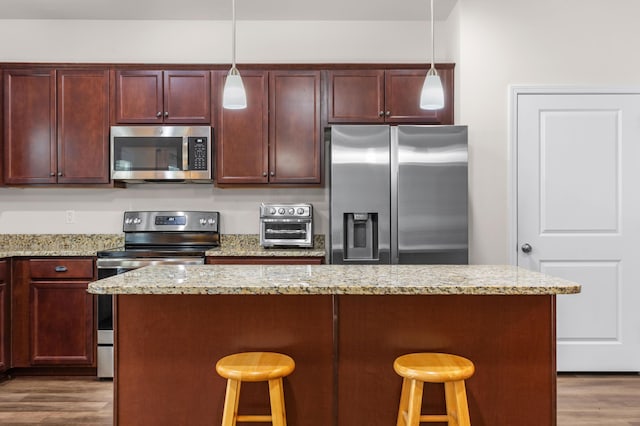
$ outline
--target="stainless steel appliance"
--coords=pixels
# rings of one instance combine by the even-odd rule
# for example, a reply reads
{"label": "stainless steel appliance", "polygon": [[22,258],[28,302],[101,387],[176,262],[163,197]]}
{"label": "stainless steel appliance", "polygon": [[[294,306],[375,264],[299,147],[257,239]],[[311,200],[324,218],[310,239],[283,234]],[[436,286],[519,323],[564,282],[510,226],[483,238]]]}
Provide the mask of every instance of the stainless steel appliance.
{"label": "stainless steel appliance", "polygon": [[212,136],[211,128],[207,126],[112,126],[110,133],[111,178],[117,181],[140,183],[141,182],[180,182],[207,183],[212,181]]}
{"label": "stainless steel appliance", "polygon": [[341,125],[331,127],[331,198],[330,202],[331,242],[331,262],[369,264],[385,263],[418,264],[443,264],[468,263],[468,227],[467,126],[396,126],[374,125]]}
{"label": "stainless steel appliance", "polygon": [[270,204],[262,203],[260,209],[260,244],[264,247],[313,247],[313,210],[312,205],[307,203],[291,204]]}
{"label": "stainless steel appliance", "polygon": [[[205,264],[205,251],[219,245],[219,213],[208,211],[126,211],[123,218],[124,246],[97,252],[97,260],[98,278],[101,279],[145,266],[159,264],[175,264],[180,265]],[[111,295],[99,295],[97,311],[97,374],[99,378],[113,378],[114,329],[113,325],[113,299]]]}

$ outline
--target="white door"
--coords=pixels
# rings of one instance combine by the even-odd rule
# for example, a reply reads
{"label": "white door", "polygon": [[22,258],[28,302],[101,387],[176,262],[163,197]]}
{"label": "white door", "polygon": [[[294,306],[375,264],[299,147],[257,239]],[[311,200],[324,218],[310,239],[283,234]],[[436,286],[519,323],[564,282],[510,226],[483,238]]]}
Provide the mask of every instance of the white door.
{"label": "white door", "polygon": [[558,295],[557,300],[557,371],[640,371],[640,93],[546,92],[515,92],[517,202],[517,265],[574,281],[582,285],[582,292],[577,295]]}

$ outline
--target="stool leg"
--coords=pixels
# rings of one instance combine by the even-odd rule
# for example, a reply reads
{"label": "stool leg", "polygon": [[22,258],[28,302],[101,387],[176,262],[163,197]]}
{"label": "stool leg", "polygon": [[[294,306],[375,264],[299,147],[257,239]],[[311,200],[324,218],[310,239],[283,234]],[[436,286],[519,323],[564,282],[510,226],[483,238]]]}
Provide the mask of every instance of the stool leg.
{"label": "stool leg", "polygon": [[447,410],[447,414],[449,417],[449,426],[470,426],[470,419],[466,394],[465,383],[463,379],[459,381],[445,383],[445,394]]}
{"label": "stool leg", "polygon": [[237,380],[228,379],[227,382],[226,392],[224,404],[222,422],[222,426],[236,426],[236,421],[238,413],[238,406],[240,391],[240,387],[241,383]]}
{"label": "stool leg", "polygon": [[273,426],[286,426],[286,418],[284,398],[283,383],[282,377],[277,379],[269,380],[269,390],[271,409],[272,422]]}
{"label": "stool leg", "polygon": [[421,381],[413,379],[414,380],[410,380],[409,402],[406,422],[407,426],[419,426],[421,413],[423,392],[423,387],[424,383]]}
{"label": "stool leg", "polygon": [[406,378],[403,378],[401,394],[398,412],[396,426],[406,426],[406,416],[407,416],[410,393],[410,380]]}

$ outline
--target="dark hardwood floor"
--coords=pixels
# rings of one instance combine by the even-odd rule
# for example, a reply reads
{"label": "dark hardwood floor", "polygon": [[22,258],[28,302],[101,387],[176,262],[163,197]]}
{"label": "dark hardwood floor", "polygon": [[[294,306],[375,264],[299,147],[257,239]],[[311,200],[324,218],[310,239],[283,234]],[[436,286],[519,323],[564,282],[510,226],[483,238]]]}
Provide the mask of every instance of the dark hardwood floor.
{"label": "dark hardwood floor", "polygon": [[[43,425],[112,425],[112,399],[113,385],[111,381],[100,381],[90,377],[18,377],[0,382],[0,425],[6,426]],[[622,375],[560,374],[558,380],[558,426],[640,426],[640,375]]]}

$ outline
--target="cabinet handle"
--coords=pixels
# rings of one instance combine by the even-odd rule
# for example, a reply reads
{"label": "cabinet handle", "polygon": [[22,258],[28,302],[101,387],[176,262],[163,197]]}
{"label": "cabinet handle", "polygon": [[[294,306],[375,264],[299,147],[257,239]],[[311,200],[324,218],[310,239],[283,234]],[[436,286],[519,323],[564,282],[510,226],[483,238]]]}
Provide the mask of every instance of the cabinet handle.
{"label": "cabinet handle", "polygon": [[379,114],[380,117],[383,117],[385,113],[383,112],[385,111],[380,111]]}
{"label": "cabinet handle", "polygon": [[165,111],[164,116],[166,117],[170,116],[169,115],[168,111]]}
{"label": "cabinet handle", "polygon": [[68,270],[66,266],[56,266],[55,268],[55,272],[67,272],[67,270]]}
{"label": "cabinet handle", "polygon": [[270,176],[275,176],[275,172],[273,171],[271,171],[270,174]]}
{"label": "cabinet handle", "polygon": [[267,176],[267,172],[263,172],[263,177],[266,177]]}
{"label": "cabinet handle", "polygon": [[57,174],[58,176],[62,176],[64,174],[62,172],[58,172]]}
{"label": "cabinet handle", "polygon": [[160,112],[157,112],[156,117],[161,117],[162,116],[162,112],[158,111]]}
{"label": "cabinet handle", "polygon": [[391,113],[389,112],[391,111],[386,111],[386,116],[389,117]]}
{"label": "cabinet handle", "polygon": [[55,173],[54,172],[50,172],[49,176],[51,177],[55,176]]}

